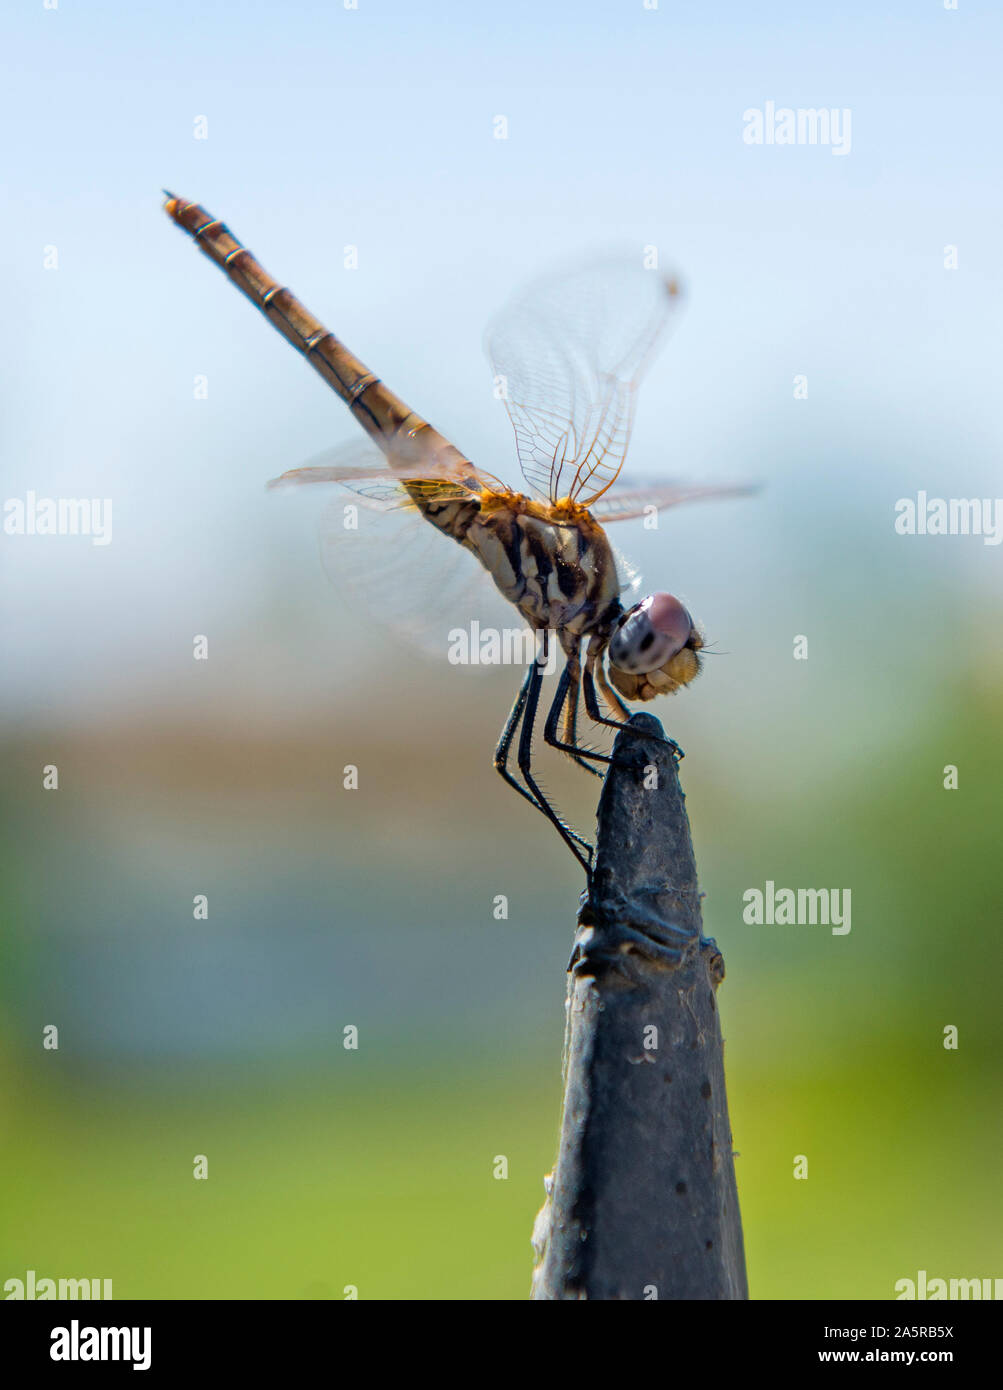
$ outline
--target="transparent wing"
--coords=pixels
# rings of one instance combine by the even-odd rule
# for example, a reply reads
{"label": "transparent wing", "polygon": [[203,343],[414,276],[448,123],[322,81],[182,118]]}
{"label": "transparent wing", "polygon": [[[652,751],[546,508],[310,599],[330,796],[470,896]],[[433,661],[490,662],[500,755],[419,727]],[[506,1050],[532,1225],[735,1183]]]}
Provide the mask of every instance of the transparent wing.
{"label": "transparent wing", "polygon": [[514,428],[523,475],[534,493],[554,502],[567,494],[588,506],[613,484],[622,466],[631,435],[635,390],[681,300],[675,279],[643,268],[639,258],[610,258],[530,284],[490,323],[485,343],[498,386]]}
{"label": "transparent wing", "polygon": [[650,509],[660,510],[692,501],[716,499],[754,494],[758,489],[755,485],[743,484],[702,485],[678,480],[639,479],[632,481],[622,480],[591,505],[590,509],[597,520],[603,524],[635,518],[649,513]]}
{"label": "transparent wing", "polygon": [[433,458],[407,458],[391,455],[391,463],[374,443],[367,439],[351,442],[320,454],[309,464],[286,472],[268,482],[267,487],[271,489],[314,483],[339,483],[379,506],[413,506],[411,494],[401,486],[402,480],[421,490],[424,483],[442,499],[449,496],[466,497],[481,490],[506,491],[498,480],[465,461],[461,470]]}
{"label": "transparent wing", "polygon": [[504,629],[524,626],[519,613],[505,601],[476,557],[425,520],[405,487],[434,489],[437,497],[471,497],[471,488],[453,481],[442,469],[440,478],[403,479],[401,470],[388,467],[381,451],[366,439],[329,451],[304,468],[292,470],[270,483],[270,487],[307,483],[328,485],[317,490],[324,503],[317,527],[323,569],[343,599],[357,606],[361,617],[371,617],[380,629],[429,656],[448,661],[452,634],[458,627],[469,631],[474,620],[483,628]]}

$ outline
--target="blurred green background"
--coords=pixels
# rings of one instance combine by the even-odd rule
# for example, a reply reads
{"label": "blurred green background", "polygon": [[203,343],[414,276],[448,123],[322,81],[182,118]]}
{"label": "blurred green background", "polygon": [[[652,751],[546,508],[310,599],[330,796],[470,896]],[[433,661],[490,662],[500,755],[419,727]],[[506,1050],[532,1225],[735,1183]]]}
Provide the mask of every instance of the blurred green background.
{"label": "blurred green background", "polygon": [[[719,650],[694,688],[653,708],[679,743],[706,915],[728,967],[719,996],[752,1297],[892,1297],[899,1278],[1000,1276],[1000,788],[1003,784],[1002,549],[972,537],[898,537],[893,525],[900,496],[993,497],[999,493],[999,189],[990,100],[1000,16],[853,5],[833,11],[781,4],[751,20],[743,8],[610,15],[609,5],[508,6],[498,15],[386,4],[351,13],[303,2],[262,33],[225,6],[117,6],[4,18],[22,59],[2,100],[20,125],[5,168],[19,215],[0,224],[11,331],[0,336],[4,496],[112,497],[115,539],[0,537],[2,909],[0,1273],[112,1279],[116,1297],[285,1297],[526,1298],[532,1224],[557,1147],[566,966],[581,883],[564,848],[491,770],[492,747],[519,679],[516,670],[454,668],[418,653],[322,576],[314,540],[318,500],[265,495],[263,480],[352,435],[340,406],[157,210],[161,182],[205,203],[407,400],[487,468],[514,481],[514,446],[476,347],[486,317],[522,278],[599,245],[657,246],[691,289],[688,314],[641,392],[631,470],[763,482],[759,497],[668,513],[657,533],[628,524],[615,535],[654,587],[680,593]],[[853,108],[853,151],[748,148],[741,112],[769,100]],[[741,895],[766,883],[852,890],[852,931],[745,925]],[[589,829],[597,784],[544,758],[544,782],[580,827]],[[498,111],[512,118],[504,148],[490,134]],[[191,659],[195,634],[208,636],[209,661]],[[47,245],[59,246],[59,272],[41,269]],[[944,270],[945,244],[961,247],[958,271]],[[43,1028],[56,1024],[60,1050],[42,1050]],[[359,271],[344,270],[345,245],[360,247]]]}
{"label": "blurred green background", "polygon": [[[24,737],[6,750],[6,976],[3,1269],[112,1277],[118,1297],[340,1297],[348,1284],[369,1298],[524,1297],[528,1286],[530,1229],[556,1145],[564,972],[578,887],[570,863],[494,779],[485,747],[488,708],[508,695],[496,676],[458,733],[431,683],[412,699],[410,720],[382,720],[343,703],[338,719],[276,739],[221,727],[133,727]],[[751,1287],[754,1297],[890,1297],[897,1278],[995,1270],[1001,1205],[991,1155],[1000,1144],[998,872],[999,674],[972,661],[910,702],[897,733],[865,753],[836,713],[818,759],[790,754],[773,720],[734,730],[728,743],[688,735],[684,777],[706,897],[706,926],[724,948],[728,972],[720,997]],[[741,893],[764,881],[852,887],[853,931],[744,926]],[[349,740],[363,777],[359,792],[342,791],[339,768]],[[58,756],[60,792],[41,792],[39,768]],[[951,760],[962,769],[958,792],[942,791],[940,767]],[[41,1051],[42,1026],[59,1024],[60,1051]],[[209,921],[192,921],[193,893],[209,894]],[[494,893],[511,896],[509,921],[492,920]],[[208,1155],[209,1181],[192,1181],[193,1155]],[[360,1027],[359,1051],[342,1049],[344,1025]],[[960,1027],[960,1050],[943,1050],[944,1025]],[[794,1155],[808,1156],[809,1181],[792,1180]],[[508,1180],[492,1177],[497,1154],[509,1158]]]}

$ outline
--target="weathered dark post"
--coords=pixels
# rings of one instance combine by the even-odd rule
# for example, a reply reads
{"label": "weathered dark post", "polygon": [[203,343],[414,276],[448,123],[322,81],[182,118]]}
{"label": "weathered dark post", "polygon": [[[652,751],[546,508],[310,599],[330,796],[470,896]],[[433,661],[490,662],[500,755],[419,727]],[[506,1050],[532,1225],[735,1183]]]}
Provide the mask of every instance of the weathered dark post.
{"label": "weathered dark post", "polygon": [[618,736],[599,806],[596,868],[591,897],[581,910],[568,984],[564,1111],[558,1158],[534,1232],[537,1259],[532,1292],[533,1299],[746,1299],[748,1294],[725,1086],[722,1042],[715,997],[725,966],[715,943],[702,938],[700,900],[689,826],[674,757],[657,719],[638,713]]}

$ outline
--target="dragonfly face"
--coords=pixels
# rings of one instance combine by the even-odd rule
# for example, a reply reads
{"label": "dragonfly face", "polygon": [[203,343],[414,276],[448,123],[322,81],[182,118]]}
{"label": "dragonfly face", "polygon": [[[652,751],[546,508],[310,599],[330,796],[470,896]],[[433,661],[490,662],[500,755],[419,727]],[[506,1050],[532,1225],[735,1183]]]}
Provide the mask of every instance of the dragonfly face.
{"label": "dragonfly face", "polygon": [[687,610],[674,595],[662,592],[646,597],[619,618],[608,644],[609,676],[615,688],[628,700],[648,700],[660,694],[671,694],[694,679],[701,669],[698,653],[704,641]]}
{"label": "dragonfly face", "polygon": [[[654,513],[685,501],[747,493],[748,487],[699,486],[672,481],[624,482],[620,476],[631,434],[636,388],[680,302],[677,282],[629,261],[605,261],[536,283],[514,299],[490,327],[486,343],[497,389],[511,418],[526,491],[516,491],[477,466],[395,395],[256,261],[223,224],[196,205],[168,194],[167,213],[341,397],[369,438],[365,445],[335,451],[316,466],[291,470],[269,485],[338,483],[375,511],[407,511],[472,552],[528,625],[542,635],[544,652],[555,633],[566,660],[544,727],[544,741],[599,777],[610,757],[578,742],[577,723],[580,696],[593,723],[618,728],[630,715],[621,698],[647,700],[689,684],[700,670],[701,637],[684,605],[668,593],[653,594],[624,613],[621,582],[604,525]],[[549,819],[590,878],[592,848],[559,817],[532,773],[532,744],[541,691],[543,661],[531,661],[495,752],[495,767],[508,783]],[[514,749],[520,778],[508,767]]]}

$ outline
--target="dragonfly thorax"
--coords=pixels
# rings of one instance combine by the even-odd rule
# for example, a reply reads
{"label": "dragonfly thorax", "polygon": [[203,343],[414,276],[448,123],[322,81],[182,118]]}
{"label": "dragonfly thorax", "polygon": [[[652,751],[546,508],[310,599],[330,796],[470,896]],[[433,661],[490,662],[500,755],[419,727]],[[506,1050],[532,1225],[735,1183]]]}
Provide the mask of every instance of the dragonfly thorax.
{"label": "dragonfly thorax", "polygon": [[531,627],[563,630],[576,637],[609,630],[621,610],[619,599],[620,584],[612,551],[601,527],[583,507],[541,503],[514,493],[502,503],[497,497],[486,507],[482,505],[471,519],[462,543],[476,554],[505,598],[516,606]]}

